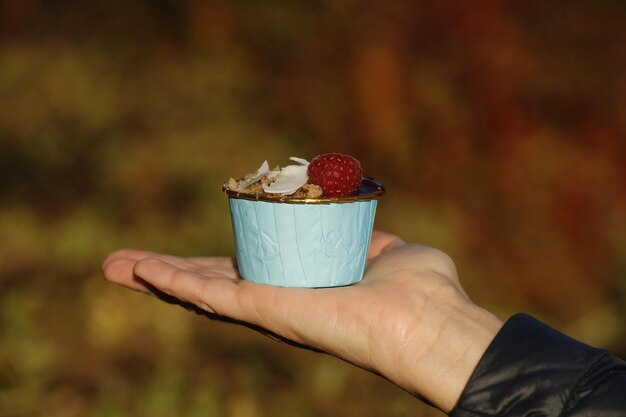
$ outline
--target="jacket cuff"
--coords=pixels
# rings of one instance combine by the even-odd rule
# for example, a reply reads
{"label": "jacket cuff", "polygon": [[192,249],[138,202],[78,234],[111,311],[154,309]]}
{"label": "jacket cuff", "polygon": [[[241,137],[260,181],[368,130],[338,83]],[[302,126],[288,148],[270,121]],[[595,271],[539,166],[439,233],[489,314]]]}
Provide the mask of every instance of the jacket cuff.
{"label": "jacket cuff", "polygon": [[560,415],[570,399],[574,388],[596,361],[607,355],[606,351],[590,347],[561,333],[525,314],[516,314],[505,323],[488,348],[474,371],[457,404],[450,414],[451,417],[497,416],[502,417],[526,415],[531,409],[541,413],[537,415]]}

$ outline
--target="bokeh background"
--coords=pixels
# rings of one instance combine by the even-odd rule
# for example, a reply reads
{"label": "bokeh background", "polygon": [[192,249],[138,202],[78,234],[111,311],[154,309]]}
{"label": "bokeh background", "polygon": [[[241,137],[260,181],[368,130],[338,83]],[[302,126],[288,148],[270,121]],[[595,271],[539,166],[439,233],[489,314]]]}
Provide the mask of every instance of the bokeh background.
{"label": "bokeh background", "polygon": [[278,344],[245,328],[210,321],[178,308],[103,282],[99,267],[108,252],[124,246],[192,256],[234,253],[227,202],[219,187],[224,180],[256,169],[265,158],[273,165],[286,163],[291,155],[309,158],[328,150],[351,153],[388,189],[377,214],[377,227],[446,251],[456,260],[463,283],[474,300],[504,318],[523,310],[578,338],[626,357],[626,9],[624,1],[415,1],[363,2],[351,0],[291,1],[116,0],[92,2],[73,0],[2,0],[0,12],[0,416],[234,416],[439,416],[443,415],[379,378],[332,358]]}

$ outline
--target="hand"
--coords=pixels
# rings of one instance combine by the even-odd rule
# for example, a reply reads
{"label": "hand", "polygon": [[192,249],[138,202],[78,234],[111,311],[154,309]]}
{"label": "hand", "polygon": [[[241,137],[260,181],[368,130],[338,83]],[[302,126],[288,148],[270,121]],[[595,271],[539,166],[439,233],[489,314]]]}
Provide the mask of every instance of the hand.
{"label": "hand", "polygon": [[283,288],[257,284],[241,279],[234,259],[225,257],[201,258],[183,258],[143,251],[123,250],[112,253],[104,262],[103,271],[108,280],[135,290],[150,293],[155,289],[218,316],[259,327],[281,337],[328,353],[383,376],[404,389],[425,399],[445,411],[452,409],[480,358],[501,326],[501,322],[491,314],[471,303],[459,283],[454,262],[441,251],[420,245],[408,245],[396,236],[375,231],[372,237],[367,268],[363,280],[353,286],[319,289]]}

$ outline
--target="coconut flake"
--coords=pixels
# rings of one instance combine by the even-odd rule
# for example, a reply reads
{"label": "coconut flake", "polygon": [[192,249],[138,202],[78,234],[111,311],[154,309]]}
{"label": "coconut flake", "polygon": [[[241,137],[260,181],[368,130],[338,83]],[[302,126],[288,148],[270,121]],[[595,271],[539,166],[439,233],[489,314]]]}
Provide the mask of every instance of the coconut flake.
{"label": "coconut flake", "polygon": [[309,161],[305,160],[307,159],[296,157],[290,157],[289,159],[298,163],[301,165],[305,165],[307,166],[309,165]]}
{"label": "coconut flake", "polygon": [[297,190],[308,182],[308,173],[307,173],[309,162],[305,159],[294,157],[289,158],[301,165],[290,165],[282,168],[280,172],[272,171],[272,174],[276,174],[271,178],[275,178],[274,182],[268,185],[263,185],[263,189],[266,193],[290,195],[296,192]]}
{"label": "coconut flake", "polygon": [[246,188],[255,183],[259,181],[270,172],[269,168],[270,167],[266,159],[256,172],[249,178],[241,182],[238,186],[235,191],[242,191]]}

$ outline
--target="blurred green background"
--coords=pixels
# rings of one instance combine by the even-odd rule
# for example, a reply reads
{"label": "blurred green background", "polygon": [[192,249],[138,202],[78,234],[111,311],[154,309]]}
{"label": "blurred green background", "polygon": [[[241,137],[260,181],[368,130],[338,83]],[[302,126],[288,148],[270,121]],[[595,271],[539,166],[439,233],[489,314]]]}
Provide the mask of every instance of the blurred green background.
{"label": "blurred green background", "polygon": [[320,2],[164,0],[152,1],[0,0],[0,416],[391,416],[438,416],[442,414],[379,378],[332,358],[278,344],[246,329],[209,320],[104,282],[99,267],[108,252],[121,247],[143,248],[188,256],[233,254],[233,244],[227,202],[219,187],[227,178],[254,170],[266,158],[273,165],[286,163],[289,156],[311,157],[330,150],[351,153],[388,188],[377,213],[377,227],[446,251],[456,260],[462,281],[473,299],[503,317],[524,310],[580,339],[626,357],[626,37],[626,4],[622,1],[380,1],[327,0]]}

